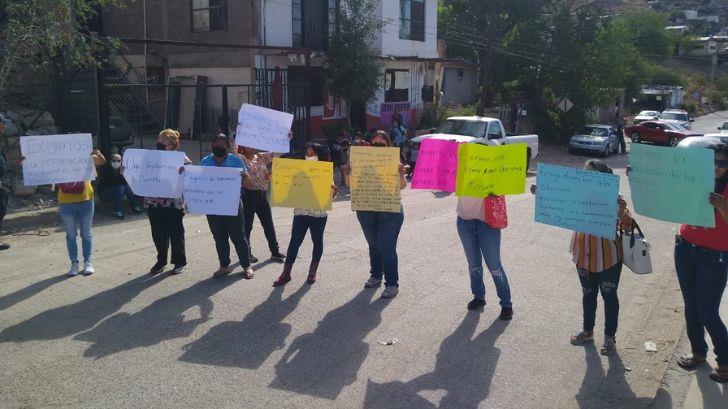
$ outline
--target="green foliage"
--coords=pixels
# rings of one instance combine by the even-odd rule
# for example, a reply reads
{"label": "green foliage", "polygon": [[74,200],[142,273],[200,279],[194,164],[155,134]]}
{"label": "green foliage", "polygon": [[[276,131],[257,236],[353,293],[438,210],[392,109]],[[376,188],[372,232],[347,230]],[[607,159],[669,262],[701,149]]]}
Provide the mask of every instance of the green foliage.
{"label": "green foliage", "polygon": [[673,45],[673,40],[665,29],[667,23],[667,19],[665,15],[657,12],[646,10],[636,10],[625,13],[615,20],[615,24],[622,26],[627,30],[630,36],[630,41],[642,56],[654,58],[664,58],[670,55]]}
{"label": "green foliage", "polygon": [[418,123],[416,127],[418,129],[427,129],[434,128],[440,125],[443,121],[449,117],[458,116],[473,116],[477,114],[474,106],[444,106],[437,104],[427,104],[420,113]]}
{"label": "green foliage", "polygon": [[331,35],[326,56],[326,62],[325,66],[329,89],[333,95],[341,97],[349,103],[357,103],[366,104],[374,98],[378,89],[382,86],[382,66],[373,50],[373,45],[384,23],[375,17],[378,3],[374,0],[342,0],[341,5],[337,12],[337,31]]}
{"label": "green foliage", "polygon": [[97,39],[83,31],[84,25],[96,15],[96,7],[123,4],[122,0],[0,0],[0,9],[4,9],[5,18],[0,24],[0,38],[4,40],[5,51],[0,68],[0,89],[4,89],[9,77],[14,70],[22,67],[40,71],[59,63],[65,66],[78,66],[97,63],[100,50],[107,51],[116,46],[114,42]]}

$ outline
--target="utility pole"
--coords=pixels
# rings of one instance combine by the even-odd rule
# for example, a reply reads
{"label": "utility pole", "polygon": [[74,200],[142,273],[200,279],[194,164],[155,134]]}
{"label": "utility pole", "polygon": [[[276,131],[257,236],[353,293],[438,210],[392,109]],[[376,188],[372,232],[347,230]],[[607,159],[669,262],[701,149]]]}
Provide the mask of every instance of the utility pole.
{"label": "utility pole", "polygon": [[709,100],[709,108],[712,113],[713,110],[713,103],[712,98],[713,88],[715,73],[717,62],[717,58],[718,58],[717,54],[713,54],[712,56],[711,54],[711,71],[709,88],[709,92],[708,96]]}

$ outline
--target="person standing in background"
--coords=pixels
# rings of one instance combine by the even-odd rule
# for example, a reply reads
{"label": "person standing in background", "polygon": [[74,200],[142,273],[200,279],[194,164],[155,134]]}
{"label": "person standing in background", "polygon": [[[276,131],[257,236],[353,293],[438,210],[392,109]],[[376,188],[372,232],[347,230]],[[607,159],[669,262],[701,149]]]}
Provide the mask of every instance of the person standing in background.
{"label": "person standing in background", "polygon": [[[9,193],[3,185],[2,187],[2,182],[0,179],[0,236],[2,233],[2,226],[5,215],[6,216],[9,199]],[[0,178],[5,174],[7,167],[7,160],[3,151],[0,147]],[[0,242],[0,250],[7,250],[12,246],[8,243]]]}

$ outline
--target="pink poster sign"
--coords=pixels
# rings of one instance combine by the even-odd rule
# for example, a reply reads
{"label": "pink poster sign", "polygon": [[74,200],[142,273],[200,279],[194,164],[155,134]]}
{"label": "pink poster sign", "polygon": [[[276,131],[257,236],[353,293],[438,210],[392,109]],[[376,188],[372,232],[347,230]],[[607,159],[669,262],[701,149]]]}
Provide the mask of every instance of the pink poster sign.
{"label": "pink poster sign", "polygon": [[424,139],[420,145],[419,152],[411,185],[413,189],[436,190],[450,192],[454,192],[456,187],[456,179],[458,164],[458,143],[444,140]]}

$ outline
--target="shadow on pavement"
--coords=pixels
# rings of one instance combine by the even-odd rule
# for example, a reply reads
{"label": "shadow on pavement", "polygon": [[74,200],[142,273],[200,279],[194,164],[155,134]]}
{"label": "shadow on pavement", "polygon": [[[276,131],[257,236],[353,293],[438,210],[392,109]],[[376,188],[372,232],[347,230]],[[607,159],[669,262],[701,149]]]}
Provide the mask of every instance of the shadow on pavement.
{"label": "shadow on pavement", "polygon": [[[216,293],[243,278],[239,273],[222,279],[209,279],[199,282],[188,288],[158,300],[135,314],[119,313],[107,319],[89,331],[77,335],[74,339],[93,343],[85,352],[84,356],[89,357],[100,358],[131,349],[155,345],[163,341],[190,336],[197,326],[210,319],[213,308],[213,302],[209,299]],[[199,307],[199,318],[187,319],[184,313],[194,307]]]}
{"label": "shadow on pavement", "polygon": [[64,281],[68,278],[59,274],[46,279],[42,280],[22,289],[4,296],[0,297],[0,311],[2,311],[13,306],[14,305],[34,296],[52,286]]}
{"label": "shadow on pavement", "polygon": [[33,340],[46,340],[63,338],[89,329],[116,311],[147,288],[160,281],[159,277],[150,277],[145,274],[114,288],[96,294],[79,302],[45,311],[23,322],[3,330],[0,334],[0,342],[23,342]]}
{"label": "shadow on pavement", "polygon": [[584,345],[586,365],[585,374],[579,392],[575,397],[580,408],[588,409],[607,408],[625,408],[634,409],[651,407],[654,399],[648,398],[637,398],[630,386],[625,376],[625,367],[618,353],[608,356],[608,369],[605,374],[601,356],[593,342]]}
{"label": "shadow on pavement", "polygon": [[388,305],[388,301],[383,299],[371,300],[377,292],[367,288],[344,305],[326,314],[313,333],[301,335],[293,341],[281,360],[275,366],[276,376],[270,385],[274,388],[332,400],[336,399],[343,389],[357,379],[357,374],[369,352],[369,345],[362,340],[380,324],[382,310]]}
{"label": "shadow on pavement", "polygon": [[[395,381],[384,384],[378,384],[368,380],[364,408],[476,408],[487,398],[500,355],[500,350],[494,346],[497,340],[507,327],[510,322],[497,319],[485,330],[473,338],[481,315],[469,312],[455,331],[444,340],[437,355],[435,368],[432,372],[418,377],[406,383]],[[446,393],[439,403],[434,403],[419,394],[424,391],[437,391],[443,389]]]}
{"label": "shadow on pavement", "polygon": [[283,301],[284,286],[274,288],[268,298],[254,309],[240,322],[228,321],[213,327],[209,332],[199,339],[185,346],[185,352],[179,359],[183,361],[197,364],[236,367],[251,369],[258,369],[274,351],[285,347],[285,340],[291,331],[291,325],[282,322],[290,313],[294,311],[301,300],[312,286],[305,284]]}
{"label": "shadow on pavement", "polygon": [[709,376],[713,369],[708,365],[701,365],[695,373],[699,389],[703,399],[703,408],[719,408],[728,406],[728,384],[721,384],[710,379]]}

